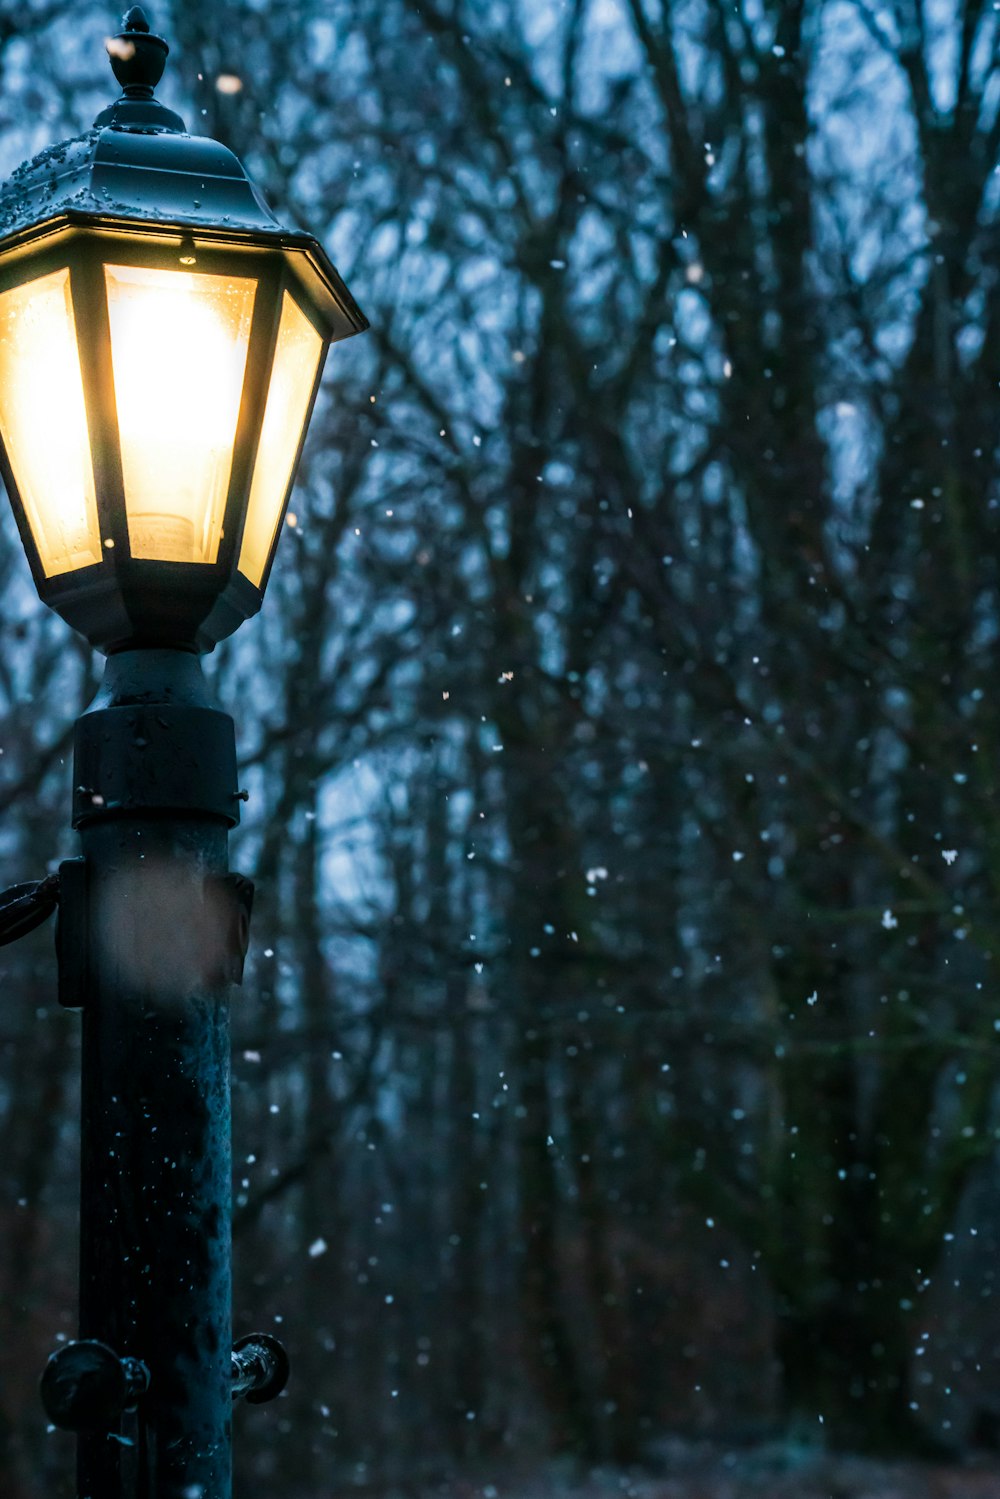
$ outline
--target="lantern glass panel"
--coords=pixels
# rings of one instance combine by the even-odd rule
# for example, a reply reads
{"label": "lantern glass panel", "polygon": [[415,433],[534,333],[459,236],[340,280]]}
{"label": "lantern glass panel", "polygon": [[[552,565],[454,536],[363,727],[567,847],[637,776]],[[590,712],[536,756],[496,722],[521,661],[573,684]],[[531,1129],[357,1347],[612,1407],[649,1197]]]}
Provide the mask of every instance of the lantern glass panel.
{"label": "lantern glass panel", "polygon": [[68,269],[63,268],[0,294],[0,430],[44,576],[50,577],[100,562],[101,542]]}
{"label": "lantern glass panel", "polygon": [[284,294],[273,366],[251,488],[238,566],[241,573],[255,586],[260,587],[291,479],[318,372],[323,343],[322,338],[287,290]]}
{"label": "lantern glass panel", "polygon": [[108,264],[105,268],[111,336],[113,368],[129,546],[133,557],[192,563],[213,563],[217,558],[230,479],[236,431],[243,389],[256,284],[256,279]]}

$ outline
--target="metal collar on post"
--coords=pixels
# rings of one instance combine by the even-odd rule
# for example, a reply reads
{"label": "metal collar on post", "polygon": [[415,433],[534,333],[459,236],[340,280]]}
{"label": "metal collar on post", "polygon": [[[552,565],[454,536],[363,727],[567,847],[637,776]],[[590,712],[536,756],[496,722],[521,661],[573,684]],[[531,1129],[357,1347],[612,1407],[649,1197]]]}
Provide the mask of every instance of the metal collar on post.
{"label": "metal collar on post", "polygon": [[76,726],[73,825],[78,828],[96,820],[150,809],[163,813],[173,810],[219,818],[230,827],[238,825],[241,796],[237,783],[234,722],[218,708],[209,694],[199,658],[190,652],[159,650],[126,651],[109,658],[101,692]]}

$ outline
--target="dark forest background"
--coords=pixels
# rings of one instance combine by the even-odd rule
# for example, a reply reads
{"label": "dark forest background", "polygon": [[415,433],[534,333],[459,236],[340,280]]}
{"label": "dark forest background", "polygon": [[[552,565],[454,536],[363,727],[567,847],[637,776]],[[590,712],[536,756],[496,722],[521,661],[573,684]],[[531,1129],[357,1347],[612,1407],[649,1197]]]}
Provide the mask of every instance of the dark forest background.
{"label": "dark forest background", "polygon": [[[258,884],[248,978],[234,1005],[236,1330],[276,1329],[292,1350],[294,1382],[276,1405],[237,1415],[238,1489],[301,1499],[503,1472],[555,1456],[611,1466],[652,1462],[668,1433],[926,1456],[994,1447],[1000,1439],[998,1109],[1000,922],[1000,12],[976,0],[179,0],[150,7],[173,47],[163,97],[243,157],[276,209],[323,237],[374,327],[333,353],[264,612],[208,663],[237,722],[249,802],[232,861]],[[57,1009],[49,930],[0,953],[0,1487],[6,1499],[65,1495],[72,1442],[46,1432],[35,1380],[56,1338],[73,1335],[78,1019]],[[0,527],[0,882],[38,877],[75,850],[69,822],[71,721],[93,693],[101,664],[36,600],[9,514]],[[0,165],[86,127],[112,90],[101,43],[118,17],[82,0],[0,2]]]}

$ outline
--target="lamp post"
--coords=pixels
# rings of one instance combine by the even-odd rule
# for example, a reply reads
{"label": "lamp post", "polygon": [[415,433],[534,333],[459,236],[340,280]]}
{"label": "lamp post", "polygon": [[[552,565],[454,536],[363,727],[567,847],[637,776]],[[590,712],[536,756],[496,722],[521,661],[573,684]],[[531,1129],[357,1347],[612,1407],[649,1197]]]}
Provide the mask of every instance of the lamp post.
{"label": "lamp post", "polygon": [[78,1433],[78,1499],[226,1499],[231,1489],[230,1405],[238,1393],[258,1402],[279,1392],[288,1373],[283,1349],[263,1333],[231,1346],[229,988],[242,977],[253,886],[228,870],[227,839],[240,814],[233,722],[209,696],[198,658],[259,609],[328,345],[368,325],[316,239],[280,225],[234,155],[217,142],[187,135],[182,120],[153,97],[169,48],[134,6],[107,48],[123,93],[83,136],[51,148],[17,170],[0,195],[0,465],[40,598],[109,657],[101,693],[76,725],[72,811],[83,854],[33,891],[17,886],[6,936],[18,935],[58,899],[59,1000],[82,1013],[80,1337],[50,1359],[41,1389],[51,1419]]}

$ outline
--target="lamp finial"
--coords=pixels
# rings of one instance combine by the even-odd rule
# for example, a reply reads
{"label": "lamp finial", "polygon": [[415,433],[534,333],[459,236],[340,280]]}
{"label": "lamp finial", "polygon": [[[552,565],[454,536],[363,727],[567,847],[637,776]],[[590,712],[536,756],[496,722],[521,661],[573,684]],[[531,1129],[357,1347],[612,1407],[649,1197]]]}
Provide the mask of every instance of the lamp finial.
{"label": "lamp finial", "polygon": [[165,40],[151,32],[149,19],[142,6],[133,6],[122,16],[122,31],[108,39],[106,46],[114,74],[128,99],[150,99],[162,75],[169,49]]}

